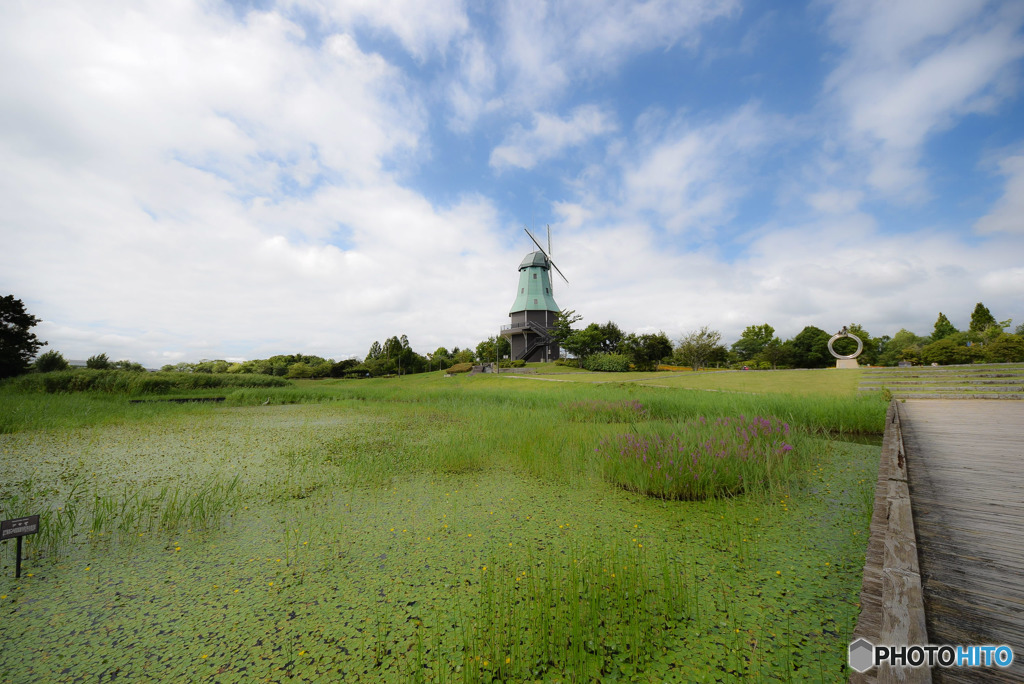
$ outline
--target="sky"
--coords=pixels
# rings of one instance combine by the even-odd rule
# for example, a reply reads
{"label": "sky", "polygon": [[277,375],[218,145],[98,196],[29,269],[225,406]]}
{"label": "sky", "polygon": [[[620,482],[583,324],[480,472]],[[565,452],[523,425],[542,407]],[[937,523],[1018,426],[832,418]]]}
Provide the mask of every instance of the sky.
{"label": "sky", "polygon": [[243,360],[297,352],[339,359],[364,356],[374,341],[405,333],[416,352],[475,345],[507,324],[522,258],[534,249],[523,227],[544,238],[550,225],[554,260],[569,281],[555,280],[555,300],[590,322],[616,321],[625,331],[682,335],[708,325],[731,344],[747,326],[769,322],[783,340],[810,324],[831,332],[855,322],[877,337],[906,328],[927,336],[941,310],[962,330],[979,300],[999,319],[1024,320],[1024,3],[974,0],[765,2],[738,0],[557,1],[285,0],[8,0],[0,11],[0,295],[12,294],[41,320],[35,333],[70,360],[102,353],[152,366],[204,359]]}

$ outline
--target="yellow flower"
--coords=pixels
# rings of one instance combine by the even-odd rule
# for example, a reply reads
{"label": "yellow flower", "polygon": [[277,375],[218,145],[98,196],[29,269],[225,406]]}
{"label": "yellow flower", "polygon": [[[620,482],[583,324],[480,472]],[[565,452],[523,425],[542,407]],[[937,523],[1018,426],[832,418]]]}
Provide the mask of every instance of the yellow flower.
{"label": "yellow flower", "polygon": [[200,656],[202,659],[206,659],[208,656],[208,654],[204,654]]}
{"label": "yellow flower", "polygon": [[777,576],[778,575],[781,575],[781,571],[776,571]]}
{"label": "yellow flower", "polygon": [[273,583],[272,581],[268,583],[268,586],[273,586],[274,582]]}
{"label": "yellow flower", "polygon": [[91,566],[87,566],[85,569],[85,571],[89,571],[91,568]]}
{"label": "yellow flower", "polygon": [[510,663],[511,659],[510,657],[506,657],[505,663],[508,664]]}
{"label": "yellow flower", "polygon": [[305,650],[301,650],[299,653],[300,656],[305,654],[306,652]]}

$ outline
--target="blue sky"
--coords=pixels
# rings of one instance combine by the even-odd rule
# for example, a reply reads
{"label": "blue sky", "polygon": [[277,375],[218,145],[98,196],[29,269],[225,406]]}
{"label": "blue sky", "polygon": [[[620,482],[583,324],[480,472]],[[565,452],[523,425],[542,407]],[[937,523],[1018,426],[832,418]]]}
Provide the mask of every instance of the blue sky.
{"label": "blue sky", "polygon": [[71,359],[102,352],[152,365],[205,358],[253,358],[296,351],[334,357],[362,356],[373,341],[405,333],[416,350],[474,345],[506,323],[521,259],[532,248],[521,227],[552,228],[555,258],[571,282],[555,291],[559,302],[591,322],[616,321],[626,330],[680,335],[707,324],[734,341],[745,326],[767,322],[785,339],[809,324],[832,330],[856,321],[878,336],[906,328],[928,335],[940,310],[962,328],[980,300],[999,318],[1024,322],[1024,4],[980,1],[770,3],[735,0],[539,2],[261,0],[257,2],[52,2],[7,5],[0,32],[0,290],[19,296],[42,320],[38,334]]}

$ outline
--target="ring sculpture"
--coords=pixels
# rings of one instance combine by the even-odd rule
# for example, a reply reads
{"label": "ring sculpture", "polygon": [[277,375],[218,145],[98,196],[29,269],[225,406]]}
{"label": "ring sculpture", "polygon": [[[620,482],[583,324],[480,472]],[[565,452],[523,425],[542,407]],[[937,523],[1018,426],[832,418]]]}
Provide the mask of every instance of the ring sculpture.
{"label": "ring sculpture", "polygon": [[[849,332],[845,329],[832,336],[828,342],[828,351],[837,359],[848,360],[855,359],[863,352],[863,343],[859,337]],[[857,342],[857,348],[854,353],[847,355],[841,355],[834,351],[833,344],[836,340],[844,337],[851,338]]]}

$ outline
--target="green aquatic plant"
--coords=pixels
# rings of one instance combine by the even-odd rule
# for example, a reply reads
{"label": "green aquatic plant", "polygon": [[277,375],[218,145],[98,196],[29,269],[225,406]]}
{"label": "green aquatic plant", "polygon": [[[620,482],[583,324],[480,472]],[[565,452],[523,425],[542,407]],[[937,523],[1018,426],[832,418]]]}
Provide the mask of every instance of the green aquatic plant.
{"label": "green aquatic plant", "polygon": [[698,500],[719,496],[730,496],[754,489],[759,491],[784,483],[796,468],[797,461],[788,423],[761,417],[722,417],[710,419],[702,417],[674,425],[671,434],[665,436],[655,433],[627,433],[603,440],[595,449],[604,478],[629,490],[664,499]]}

